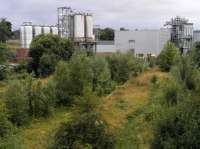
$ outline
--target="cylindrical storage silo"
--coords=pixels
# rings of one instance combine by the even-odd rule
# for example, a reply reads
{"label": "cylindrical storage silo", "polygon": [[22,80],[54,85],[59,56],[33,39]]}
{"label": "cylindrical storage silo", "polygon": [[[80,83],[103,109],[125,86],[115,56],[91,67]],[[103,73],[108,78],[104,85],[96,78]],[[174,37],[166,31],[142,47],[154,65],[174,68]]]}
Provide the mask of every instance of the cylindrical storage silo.
{"label": "cylindrical storage silo", "polygon": [[86,38],[93,39],[94,38],[93,31],[93,19],[92,15],[87,15],[85,16],[86,20],[85,22],[86,22],[85,26],[86,24],[86,28],[85,35],[86,33]]}
{"label": "cylindrical storage silo", "polygon": [[35,26],[34,28],[35,32],[35,36],[37,36],[41,34],[42,34],[42,27],[40,26]]}
{"label": "cylindrical storage silo", "polygon": [[49,29],[51,28],[46,26],[44,27],[43,28],[43,33],[45,34],[49,34],[51,29]]}
{"label": "cylindrical storage silo", "polygon": [[29,48],[33,38],[33,27],[31,26],[24,26],[24,37],[25,41],[24,44],[24,48]]}
{"label": "cylindrical storage silo", "polygon": [[25,35],[24,31],[25,32],[24,26],[21,26],[20,29],[20,38],[21,48],[25,48],[25,40],[24,33]]}
{"label": "cylindrical storage silo", "polygon": [[51,27],[52,33],[54,35],[58,35],[58,27]]}
{"label": "cylindrical storage silo", "polygon": [[75,14],[74,19],[74,36],[75,40],[80,40],[84,38],[85,36],[85,18],[83,14]]}

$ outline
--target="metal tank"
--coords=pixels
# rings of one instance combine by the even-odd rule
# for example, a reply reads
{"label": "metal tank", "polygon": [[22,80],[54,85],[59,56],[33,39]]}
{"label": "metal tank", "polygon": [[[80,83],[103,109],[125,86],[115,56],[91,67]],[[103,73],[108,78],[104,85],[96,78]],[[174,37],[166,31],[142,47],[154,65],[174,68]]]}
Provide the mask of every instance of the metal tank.
{"label": "metal tank", "polygon": [[45,34],[49,34],[51,30],[50,27],[45,26],[44,28],[43,26],[43,33]]}
{"label": "metal tank", "polygon": [[35,37],[41,34],[42,34],[42,27],[40,26],[35,26],[34,29],[34,34],[35,32],[34,37]]}
{"label": "metal tank", "polygon": [[24,33],[25,35],[24,31],[25,32],[24,26],[21,26],[20,29],[20,36],[21,48],[25,48],[25,40]]}
{"label": "metal tank", "polygon": [[24,48],[29,48],[33,38],[33,28],[30,24],[30,26],[28,25],[26,26],[24,26]]}
{"label": "metal tank", "polygon": [[94,39],[93,30],[93,16],[89,14],[88,13],[85,17],[86,21],[85,22],[86,27],[85,34],[87,39]]}
{"label": "metal tank", "polygon": [[55,27],[51,27],[51,30],[53,35],[58,35],[58,27],[54,26]]}
{"label": "metal tank", "polygon": [[85,36],[85,16],[82,14],[75,14],[74,17],[74,39],[77,40],[84,40]]}

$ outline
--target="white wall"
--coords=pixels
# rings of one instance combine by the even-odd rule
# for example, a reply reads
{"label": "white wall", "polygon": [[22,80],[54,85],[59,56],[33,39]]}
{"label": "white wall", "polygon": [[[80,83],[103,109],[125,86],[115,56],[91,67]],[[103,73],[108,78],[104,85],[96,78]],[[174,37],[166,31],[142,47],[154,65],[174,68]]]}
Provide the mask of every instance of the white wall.
{"label": "white wall", "polygon": [[[163,29],[159,30],[144,30],[126,31],[116,31],[115,34],[115,43],[116,49],[117,51],[126,52],[130,50],[130,48],[134,47],[135,51],[135,54],[152,54],[157,56],[159,54],[163,47],[166,42],[170,40],[170,30],[166,29]],[[130,45],[129,41],[134,41],[134,43],[130,43],[133,45]]]}

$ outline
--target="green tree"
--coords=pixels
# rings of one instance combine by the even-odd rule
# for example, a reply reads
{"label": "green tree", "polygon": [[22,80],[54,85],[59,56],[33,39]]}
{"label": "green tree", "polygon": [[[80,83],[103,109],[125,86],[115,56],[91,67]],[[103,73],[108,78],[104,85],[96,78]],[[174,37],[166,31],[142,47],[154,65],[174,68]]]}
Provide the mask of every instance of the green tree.
{"label": "green tree", "polygon": [[107,58],[109,65],[110,70],[111,72],[111,76],[112,80],[116,81],[118,83],[122,83],[126,82],[129,78],[131,76],[139,74],[143,69],[143,62],[136,59],[132,53],[123,54],[119,53],[117,53]]}
{"label": "green tree", "polygon": [[106,28],[104,29],[100,29],[100,31],[99,36],[101,37],[99,37],[101,41],[102,40],[114,40],[114,30],[111,28]]}
{"label": "green tree", "polygon": [[1,19],[0,22],[0,42],[1,42],[5,43],[7,39],[8,40],[12,35],[12,24],[8,21],[5,19]]}
{"label": "green tree", "polygon": [[31,44],[30,49],[30,56],[32,57],[32,61],[30,63],[30,69],[36,73],[36,75],[40,75],[45,76],[50,74],[53,72],[58,61],[63,60],[69,60],[70,56],[71,57],[74,50],[74,48],[73,44],[70,40],[62,38],[56,35],[49,34],[47,35],[40,35],[34,38]]}
{"label": "green tree", "polygon": [[161,70],[166,71],[170,71],[171,67],[175,62],[176,59],[179,55],[179,51],[176,47],[175,44],[174,44],[170,42],[168,42],[164,47],[164,48],[161,52],[158,58],[159,63],[158,61],[158,63],[161,69]]}
{"label": "green tree", "polygon": [[98,95],[104,95],[109,93],[113,90],[115,85],[111,78],[111,74],[108,63],[105,58],[97,56],[93,56],[91,60],[92,60],[92,64],[91,65],[93,73],[92,85],[93,91],[97,92]]}
{"label": "green tree", "polygon": [[81,96],[84,88],[87,87],[91,87],[92,85],[92,79],[93,75],[90,58],[85,54],[87,53],[75,53],[71,58],[69,62],[67,63],[63,62],[59,63],[55,73],[55,78],[54,78],[56,86],[55,89],[57,97],[59,103],[64,105],[71,104],[73,101],[75,96]]}

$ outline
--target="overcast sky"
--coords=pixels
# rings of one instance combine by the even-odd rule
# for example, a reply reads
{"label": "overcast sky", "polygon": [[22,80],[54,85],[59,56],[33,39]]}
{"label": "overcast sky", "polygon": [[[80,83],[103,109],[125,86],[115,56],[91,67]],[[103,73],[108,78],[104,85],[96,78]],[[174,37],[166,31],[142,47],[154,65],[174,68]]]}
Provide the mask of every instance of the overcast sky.
{"label": "overcast sky", "polygon": [[30,21],[34,24],[42,24],[55,25],[57,22],[57,7],[64,6],[70,6],[75,9],[80,10],[90,10],[94,15],[94,22],[102,27],[112,27],[116,29],[123,27],[130,29],[155,29],[163,27],[163,24],[167,21],[172,17],[176,16],[180,16],[188,18],[192,23],[193,21],[195,29],[200,29],[200,0],[0,0],[0,17],[5,17],[13,23],[15,28],[18,28],[21,23],[25,22]]}

